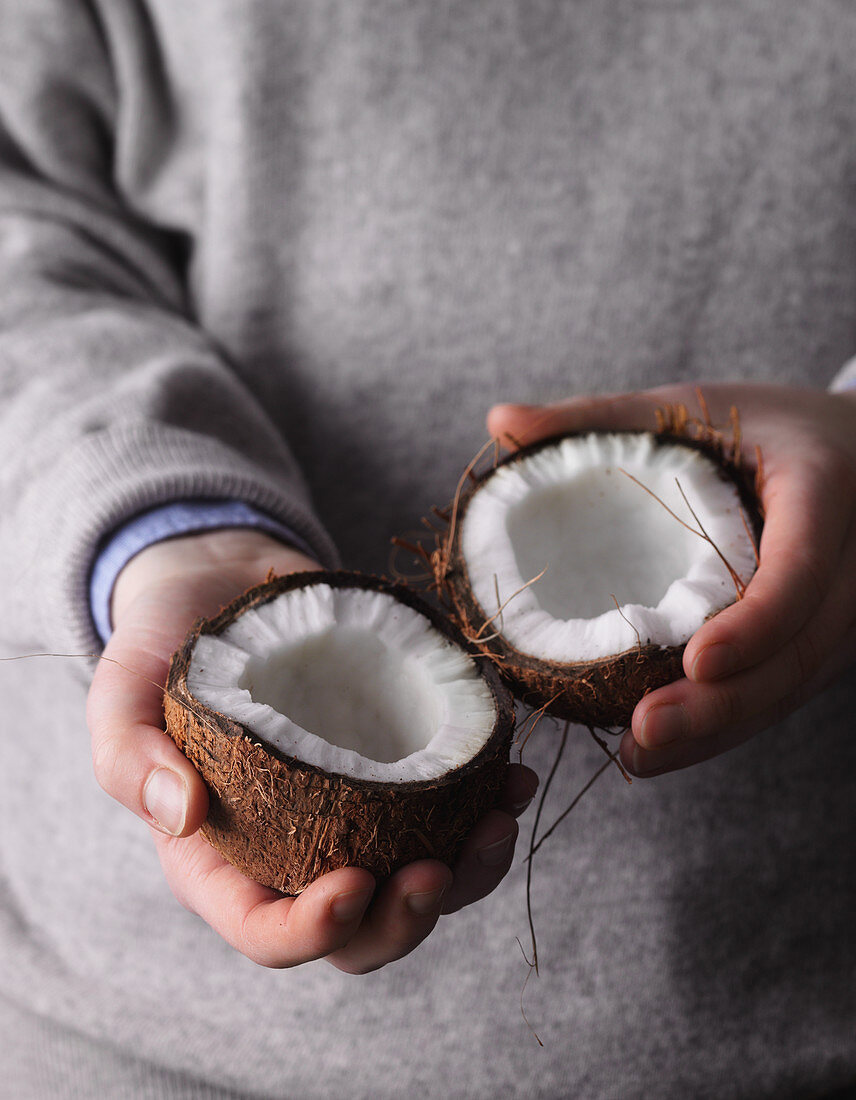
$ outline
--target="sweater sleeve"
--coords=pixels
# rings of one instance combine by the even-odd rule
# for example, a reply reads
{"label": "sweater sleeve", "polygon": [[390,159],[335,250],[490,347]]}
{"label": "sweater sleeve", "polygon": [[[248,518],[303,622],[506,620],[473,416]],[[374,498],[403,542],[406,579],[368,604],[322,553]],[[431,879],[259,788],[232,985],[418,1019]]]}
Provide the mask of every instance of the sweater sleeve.
{"label": "sweater sleeve", "polygon": [[221,351],[194,322],[184,287],[181,243],[174,234],[141,221],[125,208],[112,182],[112,131],[117,93],[93,8],[81,0],[64,0],[61,19],[47,0],[34,0],[0,20],[0,268],[0,471],[0,575],[5,579],[3,633],[17,649],[34,644],[68,651],[86,651],[98,645],[88,603],[89,574],[100,541],[131,517],[169,500],[243,500],[289,528],[326,564],[335,561],[335,549],[311,509],[305,488],[289,449]]}

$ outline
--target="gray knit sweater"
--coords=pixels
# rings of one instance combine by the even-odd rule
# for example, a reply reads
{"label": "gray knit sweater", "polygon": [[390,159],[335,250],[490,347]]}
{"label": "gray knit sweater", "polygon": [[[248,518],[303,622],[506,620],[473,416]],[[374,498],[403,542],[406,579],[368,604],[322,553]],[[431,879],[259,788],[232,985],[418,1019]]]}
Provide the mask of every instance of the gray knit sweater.
{"label": "gray knit sweater", "polygon": [[[391,534],[410,531],[431,505],[448,500],[460,470],[482,442],[487,405],[682,380],[743,378],[827,386],[856,349],[856,6],[845,0],[2,0],[0,6],[0,546],[2,651],[84,651],[96,645],[85,590],[99,541],[148,505],[189,497],[244,499],[293,527],[325,558],[383,571]],[[817,1097],[856,1083],[853,692],[845,683],[739,751],[694,769],[628,787],[616,773],[604,776],[537,858],[533,900],[542,973],[525,988],[525,1010],[545,1046],[539,1048],[521,1015],[526,919],[522,860],[491,898],[443,921],[413,956],[363,979],[318,963],[285,973],[262,970],[235,953],[171,898],[142,824],[100,792],[91,775],[84,717],[85,667],[62,661],[0,666],[5,703],[0,745],[0,1097],[16,1098],[401,1097]],[[602,759],[582,734],[571,739],[546,816],[560,812]],[[527,748],[527,762],[544,773],[556,743],[545,725]]]}

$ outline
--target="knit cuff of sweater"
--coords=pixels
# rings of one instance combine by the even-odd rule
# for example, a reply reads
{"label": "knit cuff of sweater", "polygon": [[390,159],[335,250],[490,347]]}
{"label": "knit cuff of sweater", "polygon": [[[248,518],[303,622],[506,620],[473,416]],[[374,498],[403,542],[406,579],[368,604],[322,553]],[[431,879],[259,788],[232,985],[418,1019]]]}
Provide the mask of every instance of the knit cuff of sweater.
{"label": "knit cuff of sweater", "polygon": [[[50,474],[29,482],[19,500],[18,556],[34,563],[34,569],[21,576],[11,595],[24,606],[10,608],[23,623],[29,614],[36,638],[44,633],[58,649],[88,653],[100,645],[90,605],[90,577],[107,540],[131,520],[164,505],[185,501],[227,502],[239,500],[289,531],[289,541],[301,540],[311,551],[310,556],[328,569],[339,565],[335,546],[313,512],[296,468],[280,455],[252,459],[215,438],[139,419],[90,433],[51,467]],[[33,619],[34,612],[46,619]]]}

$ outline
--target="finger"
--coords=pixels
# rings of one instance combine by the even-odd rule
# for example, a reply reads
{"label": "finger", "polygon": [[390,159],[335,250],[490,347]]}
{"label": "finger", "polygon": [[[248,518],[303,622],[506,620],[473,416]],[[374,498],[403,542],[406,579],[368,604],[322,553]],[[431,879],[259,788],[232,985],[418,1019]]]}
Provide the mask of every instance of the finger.
{"label": "finger", "polygon": [[499,806],[504,812],[516,818],[526,811],[537,792],[539,780],[537,775],[533,770],[522,764],[513,763],[509,765],[505,788]]}
{"label": "finger", "polygon": [[686,676],[697,682],[714,681],[757,664],[781,649],[818,610],[842,569],[841,559],[851,520],[848,510],[841,507],[841,480],[830,466],[812,470],[807,463],[792,463],[771,478],[763,496],[767,513],[760,548],[760,565],[741,599],[722,611],[701,628],[687,645],[683,665]]}
{"label": "finger", "polygon": [[168,838],[158,835],[156,841],[165,876],[174,892],[183,905],[198,915],[234,948],[258,964],[272,968],[287,968],[325,957],[345,946],[353,937],[359,927],[375,889],[375,880],[369,872],[359,868],[340,869],[318,879],[297,897],[286,897],[251,880],[223,860],[216,851],[199,836],[183,839]]}
{"label": "finger", "polygon": [[603,394],[573,398],[545,406],[534,406],[506,404],[494,406],[487,415],[487,429],[491,436],[514,449],[561,433],[585,430],[625,430],[635,428],[648,430],[656,426],[655,410],[669,400],[692,399],[693,392],[685,388],[665,387],[658,390],[621,394]]}
{"label": "finger", "polygon": [[856,628],[852,622],[856,588],[850,572],[845,586],[832,592],[819,614],[780,651],[757,666],[720,681],[700,685],[682,679],[651,694],[637,706],[632,723],[633,738],[642,749],[660,752],[657,760],[682,760],[687,753],[701,753],[701,748],[688,749],[693,743],[710,742],[701,759],[732,746],[770,722],[781,717],[832,680],[856,660]]}
{"label": "finger", "polygon": [[620,746],[620,757],[625,768],[635,776],[646,778],[679,770],[712,758],[739,746],[760,732],[777,724],[819,692],[823,690],[856,660],[856,629],[852,629],[841,648],[841,660],[822,670],[814,677],[747,719],[718,730],[707,736],[675,741],[653,749],[646,748],[639,744],[630,730],[625,733]]}
{"label": "finger", "polygon": [[440,915],[444,896],[451,884],[452,876],[448,867],[438,861],[424,860],[407,866],[391,877],[379,890],[362,924],[344,948],[328,956],[328,961],[346,973],[361,974],[368,973],[404,956],[416,948],[433,929]]}
{"label": "finger", "polygon": [[511,866],[518,829],[515,819],[507,814],[495,809],[482,818],[464,843],[455,864],[453,882],[444,899],[443,913],[451,913],[486,896],[496,888]]}
{"label": "finger", "polygon": [[107,793],[159,830],[172,836],[186,836],[195,831],[205,819],[208,807],[207,788],[192,765],[163,730],[162,688],[167,672],[167,661],[150,651],[111,640],[95,673],[87,701],[87,718],[91,735],[93,767],[97,781]]}
{"label": "finger", "polygon": [[763,716],[758,716],[756,720],[734,728],[726,733],[721,731],[709,737],[685,742],[677,742],[659,749],[649,750],[637,744],[629,730],[624,734],[619,751],[621,761],[626,770],[636,777],[649,778],[675,771],[703,762],[737,747],[766,727]]}

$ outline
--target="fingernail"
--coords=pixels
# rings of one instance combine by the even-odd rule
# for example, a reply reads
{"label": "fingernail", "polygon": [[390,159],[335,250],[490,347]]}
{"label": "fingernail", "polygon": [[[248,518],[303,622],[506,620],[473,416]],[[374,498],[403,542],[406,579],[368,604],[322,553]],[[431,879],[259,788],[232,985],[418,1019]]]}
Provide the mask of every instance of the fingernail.
{"label": "fingernail", "polygon": [[494,867],[499,865],[507,859],[512,844],[513,838],[510,834],[502,839],[477,851],[477,859],[483,865],[489,867]]}
{"label": "fingernail", "polygon": [[538,790],[539,785],[539,781],[537,777],[532,777],[530,782],[531,790],[527,796],[518,802],[512,803],[512,812],[516,815],[522,814],[533,801]]}
{"label": "fingernail", "polygon": [[439,906],[446,891],[446,884],[439,889],[431,891],[411,893],[407,895],[405,899],[407,907],[415,914],[419,916],[426,916],[434,912]]}
{"label": "fingernail", "polygon": [[369,902],[374,891],[374,887],[339,893],[330,904],[330,911],[336,921],[342,923],[351,923],[362,915]]}
{"label": "fingernail", "polygon": [[186,819],[188,804],[188,793],[186,785],[182,777],[170,769],[161,766],[150,774],[143,791],[143,802],[145,810],[152,818],[155,825],[162,831],[170,835],[177,836],[182,832]]}
{"label": "fingernail", "polygon": [[696,682],[713,681],[726,677],[736,671],[740,662],[740,655],[736,647],[728,643],[712,643],[700,651],[692,666],[691,673],[691,679]]}
{"label": "fingernail", "polygon": [[638,776],[645,776],[656,772],[668,766],[678,758],[681,746],[676,744],[653,751],[649,751],[637,745],[633,747],[631,771]]}
{"label": "fingernail", "polygon": [[641,726],[639,737],[647,749],[655,749],[686,737],[689,731],[689,719],[682,704],[665,704],[651,708],[646,715]]}

